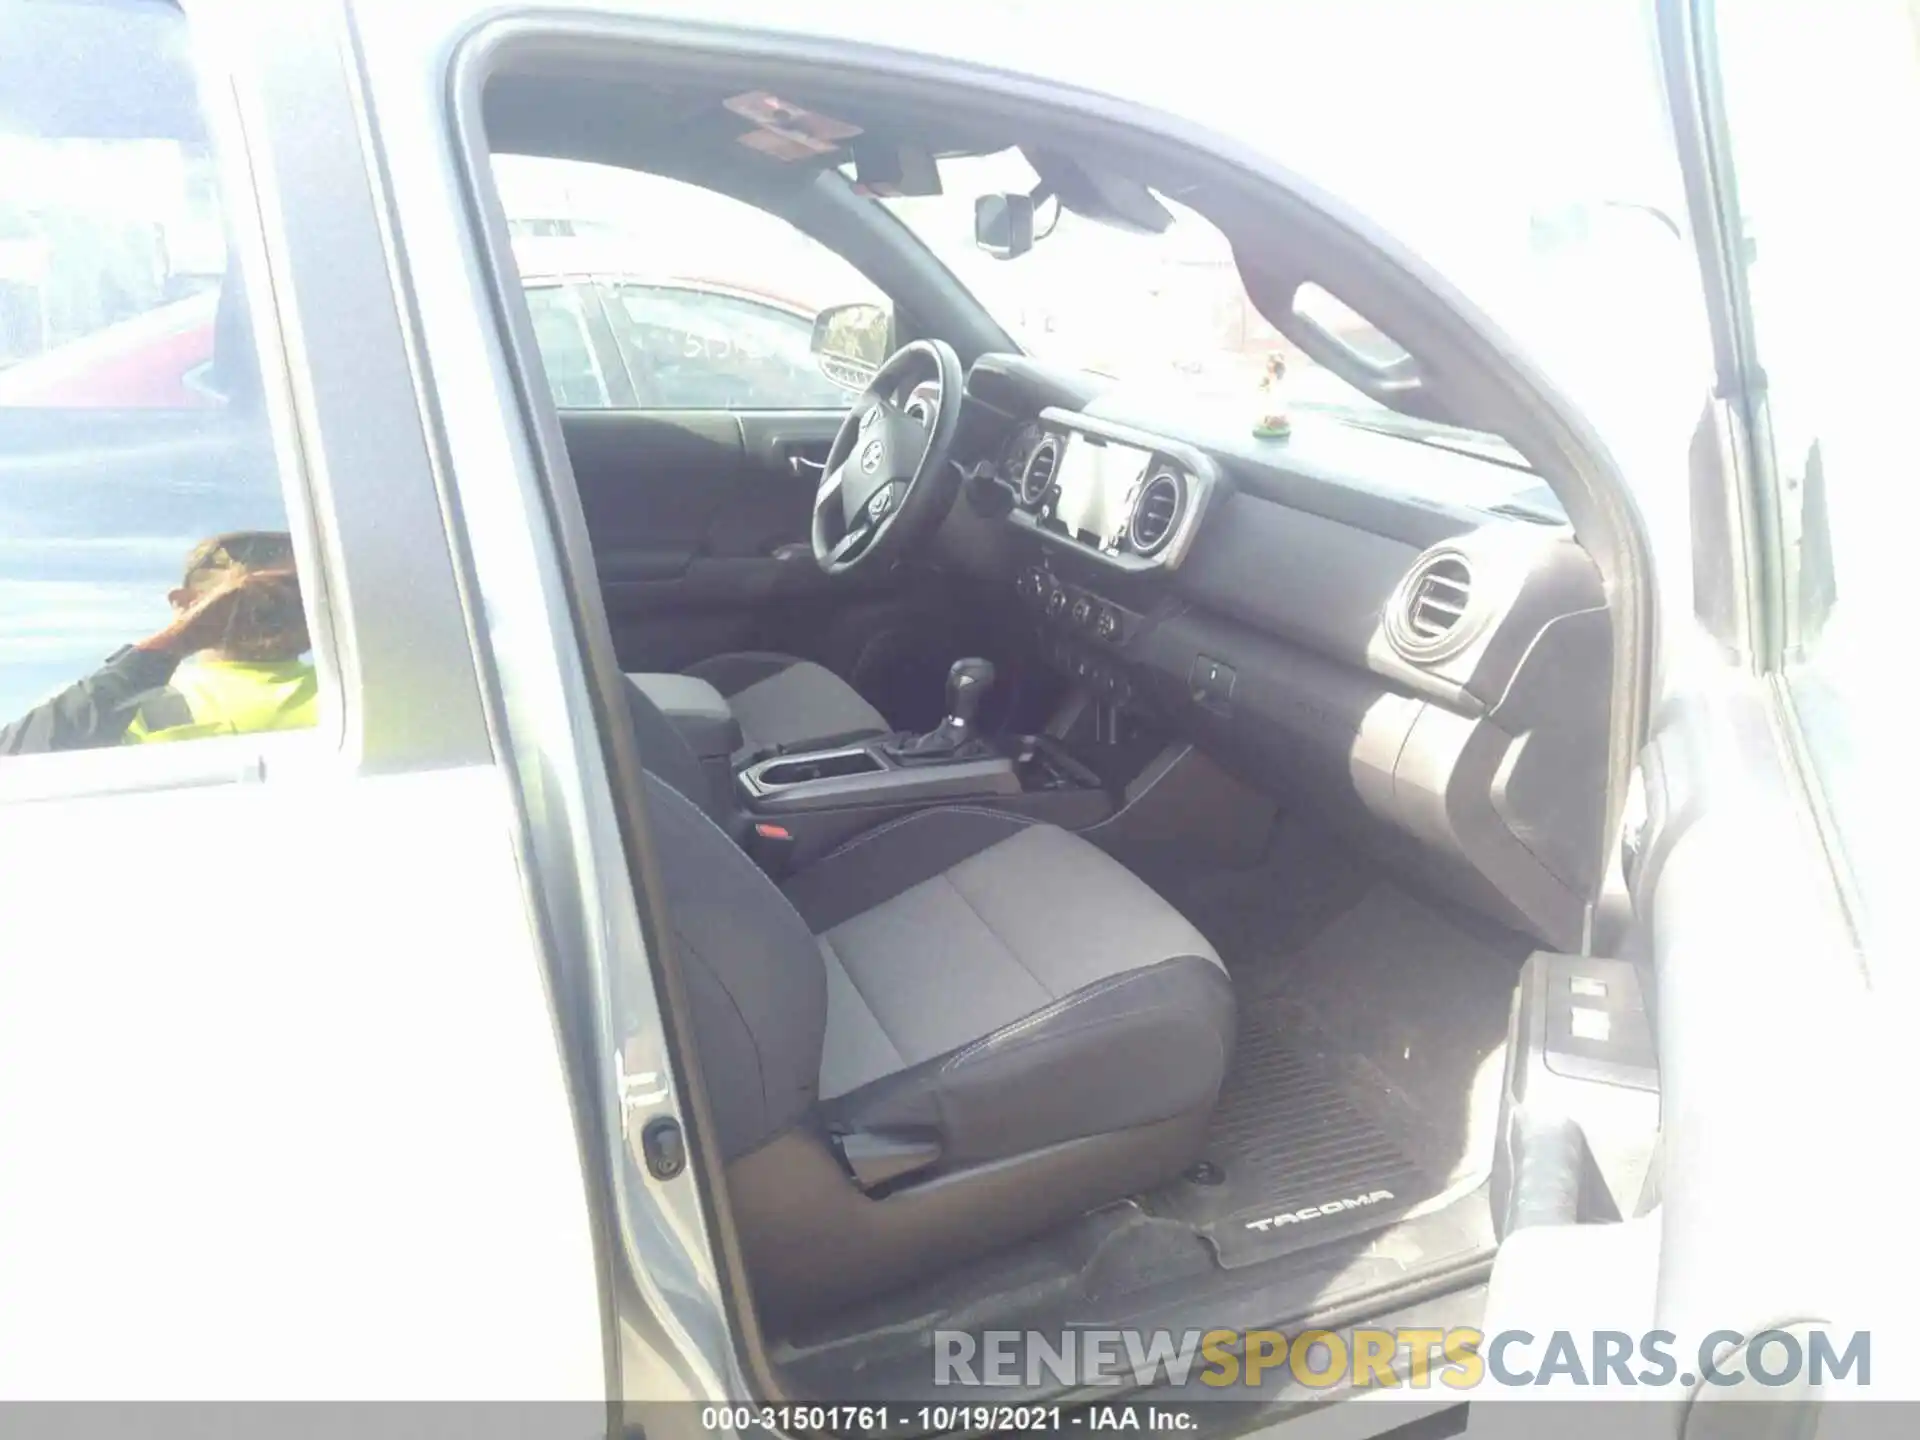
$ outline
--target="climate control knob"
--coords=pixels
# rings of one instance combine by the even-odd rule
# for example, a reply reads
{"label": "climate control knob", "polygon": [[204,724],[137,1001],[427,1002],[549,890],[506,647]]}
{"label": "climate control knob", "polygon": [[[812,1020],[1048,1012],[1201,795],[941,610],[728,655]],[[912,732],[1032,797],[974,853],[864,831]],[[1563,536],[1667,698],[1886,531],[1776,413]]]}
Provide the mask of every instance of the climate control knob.
{"label": "climate control knob", "polygon": [[1058,618],[1066,612],[1069,602],[1069,597],[1065,589],[1055,588],[1048,595],[1045,603],[1046,613],[1051,617]]}
{"label": "climate control knob", "polygon": [[1036,568],[1024,572],[1016,584],[1016,590],[1020,597],[1031,602],[1039,602],[1046,592],[1047,578],[1044,572]]}
{"label": "climate control knob", "polygon": [[1099,613],[1094,627],[1096,636],[1103,640],[1111,640],[1117,635],[1119,628],[1119,618],[1117,612],[1110,608],[1103,607]]}
{"label": "climate control knob", "polygon": [[1074,600],[1071,611],[1071,620],[1076,627],[1084,629],[1091,627],[1095,613],[1093,603],[1084,596]]}

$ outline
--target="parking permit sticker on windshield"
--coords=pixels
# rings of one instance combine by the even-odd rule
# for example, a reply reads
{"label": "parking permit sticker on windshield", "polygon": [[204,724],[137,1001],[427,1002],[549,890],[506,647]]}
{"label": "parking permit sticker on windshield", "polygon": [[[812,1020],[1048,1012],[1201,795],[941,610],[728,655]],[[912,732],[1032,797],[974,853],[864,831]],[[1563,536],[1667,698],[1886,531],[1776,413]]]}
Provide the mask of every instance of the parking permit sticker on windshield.
{"label": "parking permit sticker on windshield", "polygon": [[862,133],[861,127],[813,112],[760,90],[727,97],[724,106],[756,127],[736,137],[738,143],[785,161],[801,160],[833,154],[844,141]]}

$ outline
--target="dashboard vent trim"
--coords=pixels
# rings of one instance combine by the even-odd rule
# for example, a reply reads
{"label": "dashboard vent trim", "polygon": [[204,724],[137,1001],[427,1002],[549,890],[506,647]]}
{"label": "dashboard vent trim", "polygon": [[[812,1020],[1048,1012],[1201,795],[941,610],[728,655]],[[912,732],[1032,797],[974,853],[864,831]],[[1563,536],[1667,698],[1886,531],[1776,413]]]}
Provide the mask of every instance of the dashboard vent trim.
{"label": "dashboard vent trim", "polygon": [[1466,555],[1447,547],[1422,556],[1395,591],[1384,620],[1389,641],[1407,658],[1424,664],[1439,660],[1462,649],[1480,631],[1481,612],[1473,603],[1474,575]]}
{"label": "dashboard vent trim", "polygon": [[1046,436],[1029,455],[1020,480],[1019,495],[1022,504],[1030,507],[1039,505],[1051,487],[1057,468],[1060,446],[1054,437]]}
{"label": "dashboard vent trim", "polygon": [[1129,521],[1128,537],[1132,550],[1143,556],[1152,556],[1165,548],[1177,530],[1187,505],[1187,490],[1179,476],[1170,469],[1162,469],[1154,474],[1141,489]]}
{"label": "dashboard vent trim", "polygon": [[850,361],[823,354],[815,357],[822,371],[831,382],[851,391],[857,392],[865,390],[874,377],[874,368],[857,361]]}

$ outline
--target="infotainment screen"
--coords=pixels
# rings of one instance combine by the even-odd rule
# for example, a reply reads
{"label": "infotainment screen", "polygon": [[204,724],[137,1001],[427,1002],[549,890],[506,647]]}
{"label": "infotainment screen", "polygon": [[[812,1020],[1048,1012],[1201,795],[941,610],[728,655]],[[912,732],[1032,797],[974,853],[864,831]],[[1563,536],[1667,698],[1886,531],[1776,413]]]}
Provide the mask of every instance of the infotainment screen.
{"label": "infotainment screen", "polygon": [[1057,477],[1058,493],[1054,516],[1071,532],[1103,546],[1117,538],[1128,523],[1129,500],[1151,463],[1153,453],[1116,443],[1097,440],[1076,431],[1068,431]]}

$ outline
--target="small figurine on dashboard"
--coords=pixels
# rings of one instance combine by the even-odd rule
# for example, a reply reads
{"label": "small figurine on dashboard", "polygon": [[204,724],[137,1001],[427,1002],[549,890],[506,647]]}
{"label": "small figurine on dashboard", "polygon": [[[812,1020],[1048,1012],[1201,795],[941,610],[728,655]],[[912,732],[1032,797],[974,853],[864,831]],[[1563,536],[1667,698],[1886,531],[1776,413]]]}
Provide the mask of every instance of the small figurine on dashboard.
{"label": "small figurine on dashboard", "polygon": [[1291,434],[1291,420],[1284,405],[1281,394],[1281,385],[1286,372],[1286,362],[1278,352],[1268,355],[1265,364],[1265,372],[1261,385],[1261,412],[1253,428],[1254,437],[1264,439],[1285,439]]}

